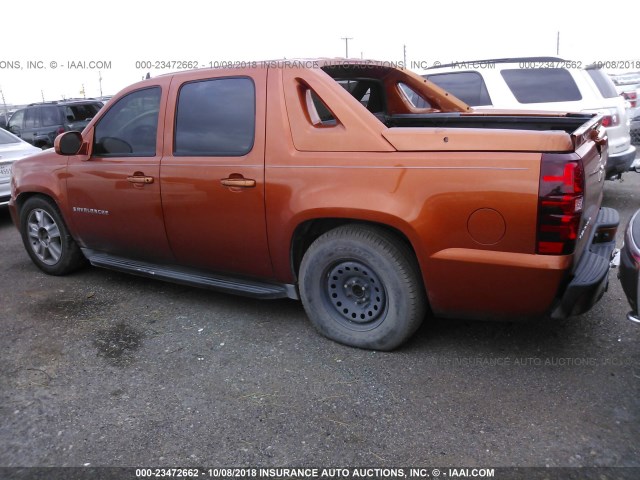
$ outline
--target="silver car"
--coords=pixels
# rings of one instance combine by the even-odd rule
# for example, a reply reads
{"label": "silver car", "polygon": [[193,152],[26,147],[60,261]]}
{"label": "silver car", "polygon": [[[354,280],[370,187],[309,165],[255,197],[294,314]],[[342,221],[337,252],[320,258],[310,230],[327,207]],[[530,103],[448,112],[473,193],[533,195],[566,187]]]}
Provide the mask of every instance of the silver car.
{"label": "silver car", "polygon": [[43,151],[22,140],[6,130],[0,129],[0,206],[8,205],[10,195],[10,181],[13,162],[19,159]]}

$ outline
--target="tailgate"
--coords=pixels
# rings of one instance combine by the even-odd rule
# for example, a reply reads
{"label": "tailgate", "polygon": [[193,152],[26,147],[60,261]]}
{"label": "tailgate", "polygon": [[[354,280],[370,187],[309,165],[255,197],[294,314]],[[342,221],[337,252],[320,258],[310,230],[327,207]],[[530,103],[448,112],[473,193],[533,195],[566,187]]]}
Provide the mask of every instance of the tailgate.
{"label": "tailgate", "polygon": [[591,239],[602,201],[605,178],[605,170],[608,154],[607,138],[604,127],[601,126],[602,116],[597,115],[572,133],[571,137],[577,155],[582,159],[585,177],[584,184],[583,214],[581,220],[575,252],[577,260]]}

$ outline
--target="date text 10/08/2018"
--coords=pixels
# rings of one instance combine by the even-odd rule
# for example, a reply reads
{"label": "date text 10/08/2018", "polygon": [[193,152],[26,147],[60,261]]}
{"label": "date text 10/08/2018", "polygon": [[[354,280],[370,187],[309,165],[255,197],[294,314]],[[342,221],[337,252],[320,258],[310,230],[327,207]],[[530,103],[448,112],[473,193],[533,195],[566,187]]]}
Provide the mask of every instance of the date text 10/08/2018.
{"label": "date text 10/08/2018", "polygon": [[206,478],[227,479],[234,478],[269,479],[292,478],[311,478],[324,479],[347,478],[437,478],[443,475],[450,477],[461,477],[494,478],[496,469],[488,468],[458,469],[450,468],[446,469],[416,468],[233,468],[183,469],[169,468],[165,469],[159,468],[143,468],[135,470],[136,478],[164,478],[168,477],[195,478],[201,477]]}

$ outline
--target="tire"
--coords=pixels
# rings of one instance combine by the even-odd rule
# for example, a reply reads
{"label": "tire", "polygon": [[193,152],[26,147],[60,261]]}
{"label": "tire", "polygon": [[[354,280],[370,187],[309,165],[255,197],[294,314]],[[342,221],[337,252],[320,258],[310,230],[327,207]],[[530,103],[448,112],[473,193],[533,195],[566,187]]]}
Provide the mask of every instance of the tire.
{"label": "tire", "polygon": [[327,232],[314,241],[305,254],[300,267],[300,294],[306,312],[316,329],[325,336],[340,343],[360,348],[387,351],[398,347],[412,335],[420,325],[426,313],[426,299],[420,273],[414,255],[406,245],[393,235],[379,227],[359,225],[346,225]]}
{"label": "tire", "polygon": [[35,265],[47,274],[54,275],[65,275],[83,266],[86,261],[80,249],[70,234],[55,203],[47,197],[36,196],[28,199],[20,210],[20,230],[24,246]]}

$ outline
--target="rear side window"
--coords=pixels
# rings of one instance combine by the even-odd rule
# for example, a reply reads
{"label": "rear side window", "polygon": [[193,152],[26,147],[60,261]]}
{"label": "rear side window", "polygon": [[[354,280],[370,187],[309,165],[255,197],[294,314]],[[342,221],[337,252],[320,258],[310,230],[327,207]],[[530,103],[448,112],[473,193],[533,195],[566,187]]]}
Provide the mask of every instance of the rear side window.
{"label": "rear side window", "polygon": [[100,105],[91,103],[89,104],[80,104],[70,105],[66,107],[66,115],[68,121],[83,121],[88,120],[94,117],[100,109]]}
{"label": "rear side window", "polygon": [[423,98],[409,86],[403,83],[399,83],[398,86],[400,90],[413,107],[420,108],[432,108],[428,101]]}
{"label": "rear side window", "polygon": [[589,75],[594,82],[600,93],[604,98],[613,98],[618,96],[615,86],[612,80],[602,70],[598,69],[590,69],[592,68],[586,70]]}
{"label": "rear side window", "polygon": [[158,116],[161,93],[160,87],[153,87],[131,93],[120,99],[114,104],[100,120],[95,129],[94,148],[94,154],[100,156],[154,156],[156,152],[156,147]]}
{"label": "rear side window", "polygon": [[40,126],[39,109],[37,108],[26,108],[24,127],[26,129],[33,128],[37,128]]}
{"label": "rear side window", "polygon": [[46,127],[49,126],[53,126],[60,125],[60,120],[59,111],[58,107],[53,106],[41,107],[41,116],[42,126]]}
{"label": "rear side window", "polygon": [[570,72],[563,68],[538,68],[534,69],[506,69],[501,71],[502,76],[516,98],[518,102],[525,104],[534,103],[541,103],[575,101],[581,100],[582,96]]}
{"label": "rear side window", "polygon": [[255,127],[255,89],[253,81],[248,78],[221,78],[188,83],[182,86],[179,94],[176,118],[174,154],[178,156],[241,156],[250,152],[253,147]]}
{"label": "rear side window", "polygon": [[447,73],[430,75],[425,77],[440,87],[449,92],[470,106],[487,105],[492,105],[491,99],[489,95],[484,81],[481,75],[476,72],[461,72],[457,73]]}

